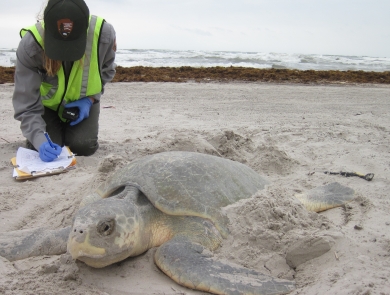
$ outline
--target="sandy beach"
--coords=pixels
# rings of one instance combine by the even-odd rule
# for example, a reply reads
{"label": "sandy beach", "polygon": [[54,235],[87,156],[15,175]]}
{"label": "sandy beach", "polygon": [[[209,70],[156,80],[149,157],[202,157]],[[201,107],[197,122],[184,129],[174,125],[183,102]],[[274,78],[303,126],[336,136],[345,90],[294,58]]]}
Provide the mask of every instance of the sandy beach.
{"label": "sandy beach", "polygon": [[[77,168],[67,173],[25,181],[13,180],[10,161],[19,146],[24,146],[25,141],[19,128],[19,122],[13,119],[12,95],[13,83],[0,84],[0,99],[2,107],[0,114],[1,175],[0,182],[0,235],[6,232],[43,227],[57,229],[70,225],[81,199],[95,189],[117,169],[142,156],[165,151],[193,151],[215,155],[244,163],[272,182],[265,190],[224,209],[230,220],[230,235],[216,252],[216,256],[279,278],[295,280],[297,289],[290,294],[390,294],[390,195],[390,86],[377,84],[353,85],[318,85],[255,83],[138,83],[112,83],[107,85],[101,104],[99,141],[100,149],[92,157],[77,157]],[[94,269],[71,259],[69,255],[36,257],[12,262],[0,257],[0,294],[206,294],[179,286],[158,269],[153,260],[154,248],[141,255],[102,269]],[[355,190],[356,198],[345,206],[319,213],[307,212],[293,195],[333,182],[338,182]],[[304,262],[288,264],[286,258],[293,247],[314,250],[325,244],[330,248],[324,254]],[[373,180],[324,174],[323,171],[375,173]]]}

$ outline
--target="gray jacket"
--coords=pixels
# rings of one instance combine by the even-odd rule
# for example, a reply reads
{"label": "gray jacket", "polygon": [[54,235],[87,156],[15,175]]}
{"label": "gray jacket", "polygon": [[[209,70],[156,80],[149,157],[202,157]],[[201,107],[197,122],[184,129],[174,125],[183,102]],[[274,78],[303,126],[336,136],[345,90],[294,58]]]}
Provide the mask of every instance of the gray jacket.
{"label": "gray jacket", "polygon": [[[43,80],[53,85],[58,85],[57,77],[50,77],[44,74],[43,65],[43,50],[35,40],[31,33],[27,33],[20,42],[16,53],[15,84],[13,97],[14,115],[15,119],[21,121],[21,127],[22,133],[34,146],[38,150],[41,144],[46,141],[44,134],[46,128],[46,124],[42,117],[44,111],[44,107],[41,101],[40,86]],[[99,100],[104,91],[104,85],[108,82],[112,80],[115,74],[115,53],[114,49],[116,37],[115,30],[111,24],[104,22],[100,37],[99,50],[99,58],[103,89],[101,93],[97,93],[93,96],[95,100]]]}

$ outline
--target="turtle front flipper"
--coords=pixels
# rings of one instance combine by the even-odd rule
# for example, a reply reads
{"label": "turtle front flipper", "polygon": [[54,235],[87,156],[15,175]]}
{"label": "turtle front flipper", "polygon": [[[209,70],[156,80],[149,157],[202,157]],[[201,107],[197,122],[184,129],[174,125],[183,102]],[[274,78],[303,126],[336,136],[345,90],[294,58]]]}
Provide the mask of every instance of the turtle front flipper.
{"label": "turtle front flipper", "polygon": [[211,253],[199,244],[193,243],[183,238],[174,238],[158,248],[155,255],[155,262],[161,270],[179,284],[189,288],[212,293],[229,295],[248,294],[258,295],[263,294],[285,294],[290,292],[295,289],[295,284],[291,281],[275,278],[262,274],[256,271],[239,266],[222,262],[215,259]]}
{"label": "turtle front flipper", "polygon": [[45,255],[57,255],[66,253],[67,249],[67,242],[71,228],[69,227],[57,230],[50,230],[42,228],[31,230],[23,230],[4,233],[0,233],[0,255],[10,261],[21,260],[30,257]]}

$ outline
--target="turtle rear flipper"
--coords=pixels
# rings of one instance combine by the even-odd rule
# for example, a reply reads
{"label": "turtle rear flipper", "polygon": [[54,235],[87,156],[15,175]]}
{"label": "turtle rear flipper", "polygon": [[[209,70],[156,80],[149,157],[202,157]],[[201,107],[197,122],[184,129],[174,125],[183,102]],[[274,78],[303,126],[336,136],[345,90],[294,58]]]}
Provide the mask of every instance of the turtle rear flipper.
{"label": "turtle rear flipper", "polygon": [[243,294],[251,294],[255,295],[266,294],[285,294],[290,292],[295,289],[294,282],[286,280],[271,277],[249,269],[235,265],[222,262],[215,259],[212,254],[199,244],[193,243],[187,240],[174,238],[158,248],[155,255],[155,261],[158,267],[167,275],[179,284],[189,288],[216,294],[224,294],[228,295]]}
{"label": "turtle rear flipper", "polygon": [[319,187],[315,188],[311,190],[306,193],[300,194],[296,194],[295,196],[305,207],[308,211],[319,212],[327,210],[333,208],[341,206],[355,198],[355,194],[354,190],[348,187],[342,185],[336,182]]}
{"label": "turtle rear flipper", "polygon": [[45,255],[57,255],[66,253],[67,242],[71,228],[69,227],[57,230],[50,230],[42,228],[31,230],[23,230],[4,233],[0,233],[0,256],[12,261],[24,259],[30,257]]}

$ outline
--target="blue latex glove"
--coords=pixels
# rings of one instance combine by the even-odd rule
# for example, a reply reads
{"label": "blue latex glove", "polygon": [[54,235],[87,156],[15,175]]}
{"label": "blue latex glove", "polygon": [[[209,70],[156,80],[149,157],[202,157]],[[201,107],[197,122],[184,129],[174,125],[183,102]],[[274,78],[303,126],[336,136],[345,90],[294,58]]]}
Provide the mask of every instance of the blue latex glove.
{"label": "blue latex glove", "polygon": [[66,103],[65,108],[78,107],[79,109],[79,118],[76,120],[71,122],[70,125],[73,126],[79,123],[83,120],[89,117],[89,113],[92,105],[93,104],[90,98],[89,97],[85,97],[83,98],[78,100],[67,104]]}
{"label": "blue latex glove", "polygon": [[57,145],[58,144],[53,143],[54,148],[48,143],[50,142],[44,142],[39,148],[39,155],[42,161],[49,162],[53,161],[53,160],[58,158],[58,157],[61,153],[62,149],[61,146]]}

